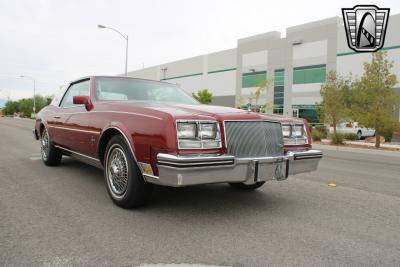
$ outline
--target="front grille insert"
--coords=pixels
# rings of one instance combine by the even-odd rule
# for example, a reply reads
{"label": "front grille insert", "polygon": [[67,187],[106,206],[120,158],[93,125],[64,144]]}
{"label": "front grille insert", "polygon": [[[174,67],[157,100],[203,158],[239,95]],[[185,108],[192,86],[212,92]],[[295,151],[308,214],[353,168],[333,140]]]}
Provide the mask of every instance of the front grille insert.
{"label": "front grille insert", "polygon": [[240,158],[255,157],[278,156],[283,156],[283,140],[281,124],[276,122],[262,121],[225,121],[224,124],[225,137],[228,154],[233,155]]}

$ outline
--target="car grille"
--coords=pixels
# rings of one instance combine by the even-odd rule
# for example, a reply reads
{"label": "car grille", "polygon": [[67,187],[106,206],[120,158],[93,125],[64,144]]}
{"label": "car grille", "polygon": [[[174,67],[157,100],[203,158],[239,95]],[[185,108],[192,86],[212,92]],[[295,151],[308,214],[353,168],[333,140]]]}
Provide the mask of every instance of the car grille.
{"label": "car grille", "polygon": [[283,141],[281,125],[280,123],[264,121],[225,121],[225,131],[227,150],[228,154],[233,155],[240,158],[253,157],[278,156],[283,155]]}

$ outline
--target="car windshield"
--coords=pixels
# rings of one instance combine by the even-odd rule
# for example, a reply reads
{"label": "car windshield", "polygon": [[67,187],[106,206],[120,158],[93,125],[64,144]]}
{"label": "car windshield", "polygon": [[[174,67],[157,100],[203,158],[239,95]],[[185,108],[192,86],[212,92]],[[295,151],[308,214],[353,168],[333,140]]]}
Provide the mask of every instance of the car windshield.
{"label": "car windshield", "polygon": [[95,89],[96,99],[101,100],[112,100],[116,101],[133,100],[161,101],[185,104],[197,104],[199,103],[195,100],[176,85],[154,81],[125,78],[108,78],[104,77],[95,79]]}

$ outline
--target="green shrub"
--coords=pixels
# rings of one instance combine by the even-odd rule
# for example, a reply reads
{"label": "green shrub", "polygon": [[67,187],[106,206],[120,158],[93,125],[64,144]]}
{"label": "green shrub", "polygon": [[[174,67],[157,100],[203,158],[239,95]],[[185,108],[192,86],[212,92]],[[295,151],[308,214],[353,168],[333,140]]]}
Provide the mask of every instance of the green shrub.
{"label": "green shrub", "polygon": [[322,133],[319,131],[315,129],[314,128],[311,132],[311,136],[313,141],[321,141],[323,138],[323,133]]}
{"label": "green shrub", "polygon": [[391,126],[390,128],[385,130],[380,133],[380,135],[384,137],[385,138],[385,142],[391,142],[392,137],[394,130]]}
{"label": "green shrub", "polygon": [[353,141],[358,140],[358,138],[357,134],[351,133],[347,133],[343,135],[344,139],[346,140]]}
{"label": "green shrub", "polygon": [[315,128],[315,130],[319,131],[322,135],[323,140],[324,139],[327,138],[328,132],[327,127],[326,129],[325,125],[316,125]]}
{"label": "green shrub", "polygon": [[337,133],[336,134],[332,134],[331,137],[331,144],[335,145],[342,144],[343,144],[344,137],[343,134]]}

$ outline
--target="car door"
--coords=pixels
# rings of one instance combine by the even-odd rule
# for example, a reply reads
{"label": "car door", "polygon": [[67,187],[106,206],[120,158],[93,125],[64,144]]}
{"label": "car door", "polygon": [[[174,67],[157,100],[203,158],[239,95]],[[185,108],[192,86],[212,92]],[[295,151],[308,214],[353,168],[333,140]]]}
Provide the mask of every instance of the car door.
{"label": "car door", "polygon": [[95,131],[94,132],[90,124],[89,114],[84,105],[77,105],[73,104],[73,96],[90,96],[90,79],[85,79],[71,84],[60,103],[59,125],[61,126],[57,128],[59,139],[58,143],[62,146],[74,152],[80,153],[87,155],[91,145]]}

